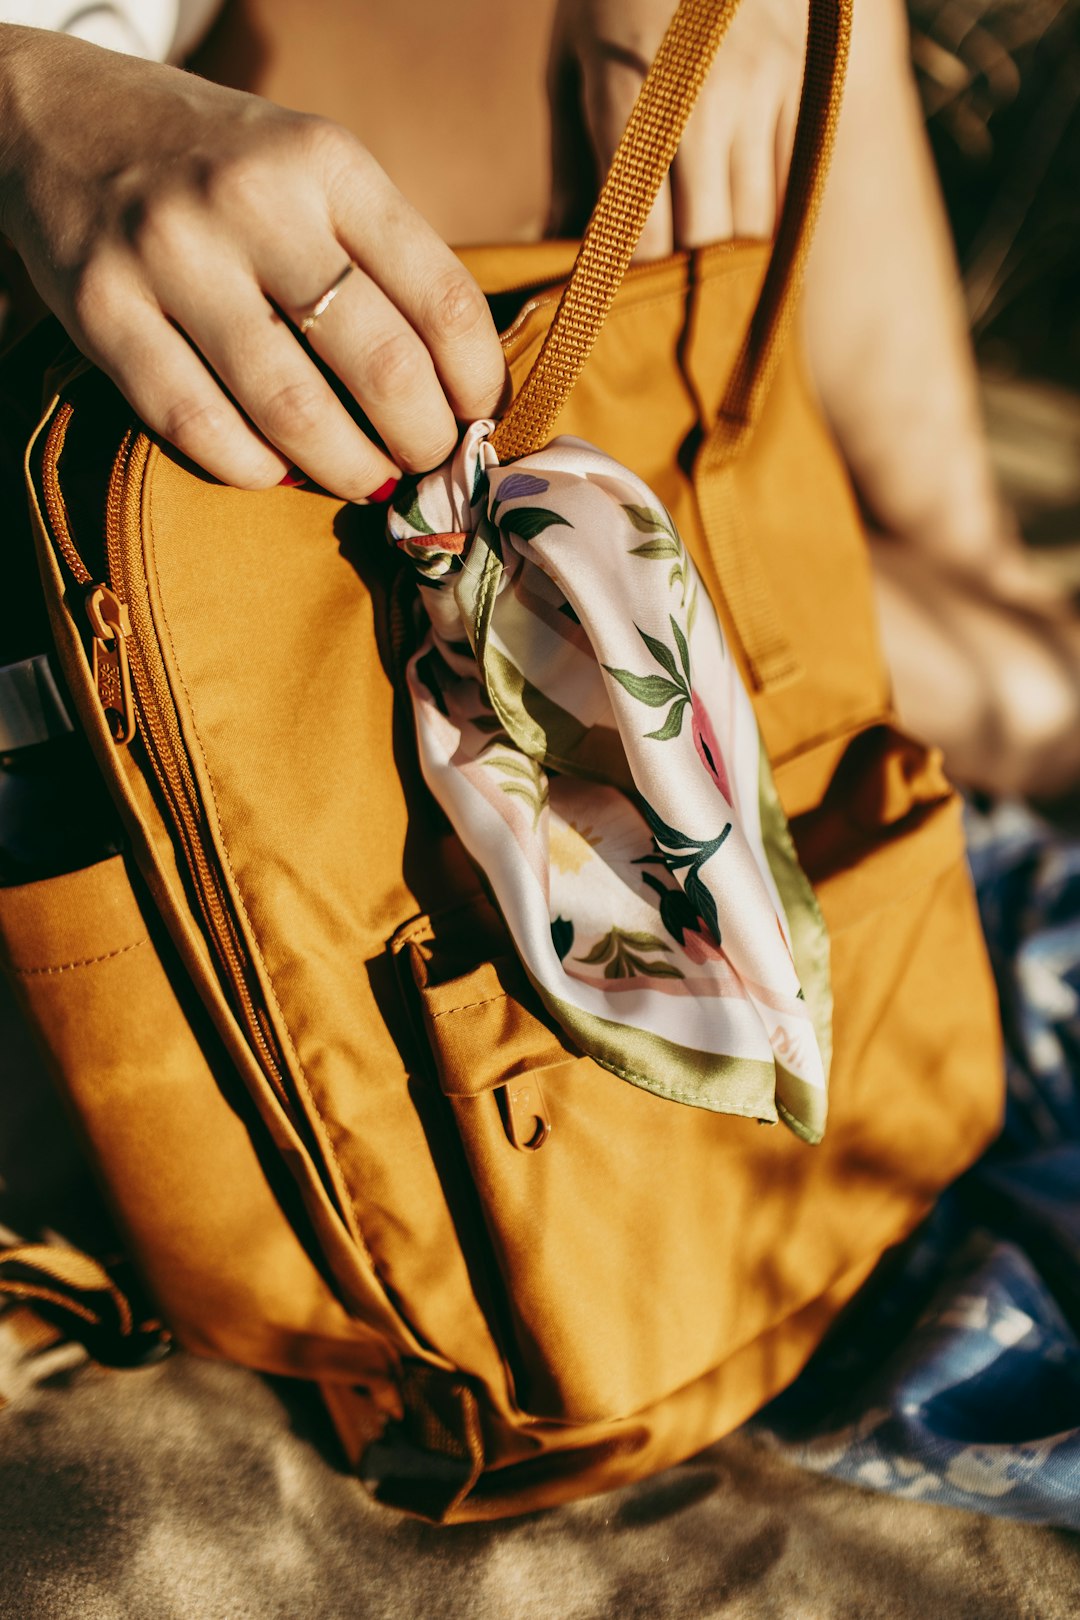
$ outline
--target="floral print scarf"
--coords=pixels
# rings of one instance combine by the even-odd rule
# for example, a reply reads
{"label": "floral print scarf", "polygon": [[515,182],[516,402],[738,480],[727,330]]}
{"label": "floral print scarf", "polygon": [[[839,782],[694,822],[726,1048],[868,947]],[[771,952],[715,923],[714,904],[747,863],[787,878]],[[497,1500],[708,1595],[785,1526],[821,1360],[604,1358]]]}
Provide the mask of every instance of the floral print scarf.
{"label": "floral print scarf", "polygon": [[707,595],[668,514],[640,479],[591,446],[568,436],[503,467],[487,439],[493,424],[478,422],[445,467],[399,487],[389,519],[390,539],[414,562],[429,625],[407,671],[423,777],[490,886],[532,985],[576,1047],[624,1079],[673,1101],[771,1122],[781,1117],[802,1139],[820,1141],[826,1121],[831,1012],[827,937],[816,899],[798,864],[747,694]]}

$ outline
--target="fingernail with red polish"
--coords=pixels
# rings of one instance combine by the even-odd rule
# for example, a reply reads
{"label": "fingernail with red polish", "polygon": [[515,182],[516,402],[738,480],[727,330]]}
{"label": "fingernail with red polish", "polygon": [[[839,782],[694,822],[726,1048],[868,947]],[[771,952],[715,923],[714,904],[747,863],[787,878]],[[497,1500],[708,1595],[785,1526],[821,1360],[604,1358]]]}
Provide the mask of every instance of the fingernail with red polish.
{"label": "fingernail with red polish", "polygon": [[389,501],[401,480],[392,476],[368,495],[369,502],[379,503]]}
{"label": "fingernail with red polish", "polygon": [[306,482],[306,476],[296,467],[291,467],[280,480],[279,487],[296,487],[300,486]]}

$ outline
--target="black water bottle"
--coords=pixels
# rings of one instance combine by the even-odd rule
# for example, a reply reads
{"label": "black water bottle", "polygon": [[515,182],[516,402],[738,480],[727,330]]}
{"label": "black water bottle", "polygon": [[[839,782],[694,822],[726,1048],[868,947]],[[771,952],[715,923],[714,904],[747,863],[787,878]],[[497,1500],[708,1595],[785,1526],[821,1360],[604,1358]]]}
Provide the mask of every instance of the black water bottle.
{"label": "black water bottle", "polygon": [[74,726],[47,656],[40,655],[0,667],[0,887],[21,884],[81,869],[117,853],[122,846],[122,828],[83,733]]}

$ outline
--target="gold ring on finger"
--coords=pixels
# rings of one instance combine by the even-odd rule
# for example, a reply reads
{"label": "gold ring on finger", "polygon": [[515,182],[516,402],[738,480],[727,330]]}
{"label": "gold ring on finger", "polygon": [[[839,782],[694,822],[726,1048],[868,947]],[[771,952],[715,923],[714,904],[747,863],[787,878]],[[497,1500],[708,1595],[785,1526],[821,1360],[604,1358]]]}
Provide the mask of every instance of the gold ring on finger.
{"label": "gold ring on finger", "polygon": [[298,329],[301,335],[306,335],[331,304],[349,276],[357,267],[351,259],[345,265],[336,278],[314,303],[300,321]]}

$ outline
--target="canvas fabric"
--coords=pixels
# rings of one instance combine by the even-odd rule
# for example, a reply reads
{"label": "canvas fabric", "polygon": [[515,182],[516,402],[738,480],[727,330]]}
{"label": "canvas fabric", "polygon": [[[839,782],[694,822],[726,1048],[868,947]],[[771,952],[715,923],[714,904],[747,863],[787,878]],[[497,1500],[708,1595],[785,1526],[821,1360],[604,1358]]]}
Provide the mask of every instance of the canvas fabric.
{"label": "canvas fabric", "polygon": [[[699,1450],[789,1383],[866,1277],[1000,1128],[1003,1076],[994,995],[964,856],[958,804],[936,754],[897,728],[876,629],[866,548],[849,482],[809,388],[789,317],[810,180],[798,164],[777,246],[729,243],[633,268],[599,293],[605,316],[574,353],[557,432],[600,447],[684,542],[750,700],[790,834],[828,932],[833,1003],[828,1129],[815,1147],[781,1127],[670,1101],[596,1063],[547,1007],[421,766],[405,672],[416,647],[410,564],[386,544],[383,514],[306,489],[239,492],[213,484],[145,433],[104,377],[73,361],[55,372],[27,459],[30,522],[59,668],[126,833],[124,852],[82,870],[0,891],[0,947],[7,972],[50,1057],[138,1269],[174,1338],[200,1353],[319,1381],[349,1460],[379,1500],[442,1523],[498,1518],[634,1479]],[[481,249],[466,256],[496,310],[515,387],[542,425],[551,395],[526,383],[559,357],[576,243]],[[848,11],[835,0],[813,0],[812,50],[831,68]],[[836,104],[814,92],[804,129],[819,160]],[[684,610],[666,558],[628,560],[659,576],[656,601]],[[704,787],[724,799],[693,744],[691,699],[680,746]],[[612,666],[644,676],[648,646],[635,635]],[[670,610],[647,633],[676,653]],[[500,467],[520,453],[502,439],[491,436]],[[753,791],[737,766],[739,810]]]}

